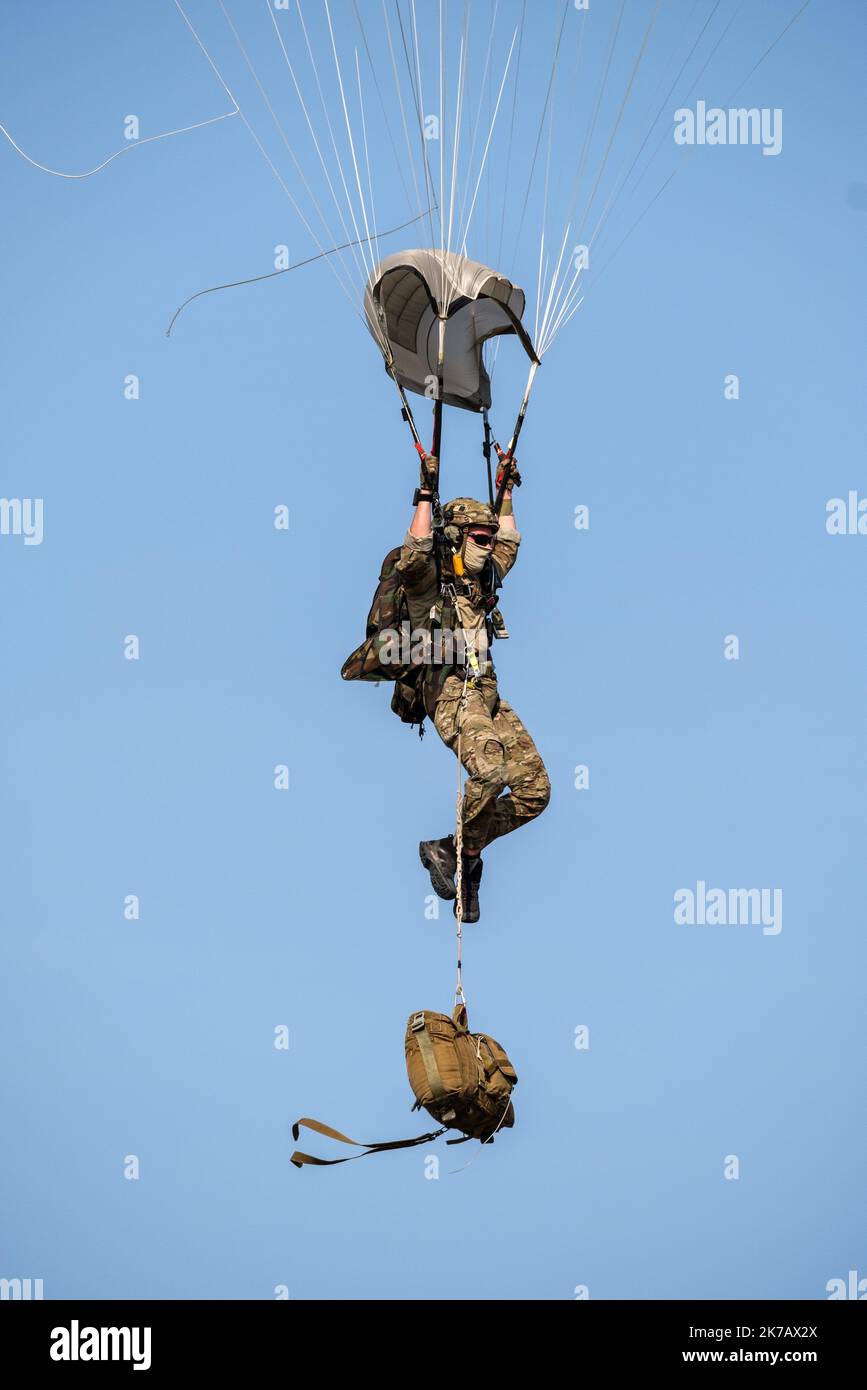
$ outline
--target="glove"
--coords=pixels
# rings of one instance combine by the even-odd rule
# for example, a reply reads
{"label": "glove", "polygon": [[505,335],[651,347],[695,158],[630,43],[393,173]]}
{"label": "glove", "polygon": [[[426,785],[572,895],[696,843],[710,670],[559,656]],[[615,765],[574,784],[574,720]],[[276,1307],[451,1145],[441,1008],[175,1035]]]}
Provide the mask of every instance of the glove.
{"label": "glove", "polygon": [[499,493],[505,475],[506,463],[510,464],[506,493],[511,492],[512,488],[521,486],[522,479],[517,467],[517,461],[513,457],[510,461],[504,451],[499,451],[500,468],[496,477],[496,488]]}
{"label": "glove", "polygon": [[420,471],[420,490],[435,493],[438,484],[439,462],[436,456],[426,453],[421,460]]}

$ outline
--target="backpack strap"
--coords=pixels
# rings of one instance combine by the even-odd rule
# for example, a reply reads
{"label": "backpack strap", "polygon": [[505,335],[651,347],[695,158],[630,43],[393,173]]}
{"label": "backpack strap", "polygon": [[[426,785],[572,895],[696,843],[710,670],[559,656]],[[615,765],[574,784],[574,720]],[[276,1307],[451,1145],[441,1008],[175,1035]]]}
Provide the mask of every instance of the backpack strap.
{"label": "backpack strap", "polygon": [[331,1166],[367,1156],[368,1154],[412,1147],[435,1140],[447,1129],[446,1125],[435,1131],[404,1140],[370,1144],[359,1143],[330,1127],[314,1119],[303,1117],[292,1126],[293,1139],[298,1140],[301,1126],[343,1143],[362,1148],[365,1152],[342,1159],[326,1160],[295,1150],[289,1159],[293,1165],[299,1168],[305,1165],[324,1166]]}
{"label": "backpack strap", "polygon": [[427,1031],[425,1016],[423,1012],[415,1015],[412,1025],[412,1032],[417,1041],[433,1101],[438,1101],[445,1098],[446,1092],[440,1073],[431,1039]]}

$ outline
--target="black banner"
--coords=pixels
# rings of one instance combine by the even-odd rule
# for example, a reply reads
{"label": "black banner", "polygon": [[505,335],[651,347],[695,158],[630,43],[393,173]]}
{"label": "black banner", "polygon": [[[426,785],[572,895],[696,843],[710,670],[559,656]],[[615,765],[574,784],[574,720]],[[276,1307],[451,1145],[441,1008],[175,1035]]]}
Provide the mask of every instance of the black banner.
{"label": "black banner", "polygon": [[[94,1376],[100,1367],[149,1375],[189,1371],[227,1374],[272,1362],[277,1366],[297,1366],[298,1339],[309,1330],[309,1302],[97,1301],[7,1301],[0,1306],[4,1363],[15,1364],[18,1374],[44,1370],[61,1377],[76,1370]],[[863,1312],[857,1303],[829,1301],[586,1301],[564,1307],[546,1328],[546,1357],[555,1352],[558,1336],[564,1337],[564,1353],[573,1359],[579,1347],[583,1365],[592,1356],[596,1370],[643,1369],[649,1371],[712,1365],[804,1365],[827,1371],[857,1366],[864,1338]],[[329,1317],[344,1333],[328,1339],[326,1351],[330,1375],[339,1366],[342,1347],[349,1361],[359,1354],[351,1302],[338,1301]],[[538,1335],[540,1303],[509,1303],[507,1343],[514,1347]],[[363,1303],[364,1343],[378,1342],[378,1317],[389,1317],[390,1358],[402,1345],[390,1304]],[[462,1319],[475,1317],[475,1308],[463,1303]],[[530,1314],[524,1333],[522,1305]]]}

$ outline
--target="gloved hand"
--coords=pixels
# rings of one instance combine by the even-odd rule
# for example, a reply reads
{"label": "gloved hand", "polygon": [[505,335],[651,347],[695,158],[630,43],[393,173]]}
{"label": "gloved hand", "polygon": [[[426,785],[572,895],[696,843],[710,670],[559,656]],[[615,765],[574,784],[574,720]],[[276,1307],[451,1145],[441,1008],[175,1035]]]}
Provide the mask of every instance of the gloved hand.
{"label": "gloved hand", "polygon": [[504,451],[498,450],[500,465],[496,478],[496,488],[498,492],[503,482],[507,462],[510,463],[508,482],[505,491],[505,495],[509,494],[513,487],[520,487],[522,480],[517,467],[517,460],[513,457],[510,461]]}
{"label": "gloved hand", "polygon": [[421,460],[420,469],[420,488],[424,491],[435,492],[438,484],[439,462],[436,456],[426,453]]}

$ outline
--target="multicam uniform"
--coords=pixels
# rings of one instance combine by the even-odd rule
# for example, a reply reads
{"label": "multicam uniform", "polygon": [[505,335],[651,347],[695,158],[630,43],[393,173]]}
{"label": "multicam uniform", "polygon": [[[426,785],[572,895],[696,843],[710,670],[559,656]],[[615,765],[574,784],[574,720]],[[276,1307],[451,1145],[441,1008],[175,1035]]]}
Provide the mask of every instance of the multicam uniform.
{"label": "multicam uniform", "polygon": [[[466,708],[461,715],[461,697],[464,686],[464,665],[429,666],[424,673],[425,706],[443,742],[456,753],[460,721],[462,763],[468,775],[463,804],[463,837],[465,848],[474,853],[539,815],[549,802],[550,784],[544,765],[531,737],[510,705],[499,697],[495,672],[487,653],[486,641],[479,641],[481,675],[478,684],[468,683]],[[401,573],[413,632],[431,627],[431,611],[440,597],[432,536],[418,538],[407,531],[396,568]],[[465,584],[468,593],[457,600],[458,621],[471,642],[485,635],[485,611],[479,582],[469,577]],[[518,531],[499,527],[492,549],[492,562],[501,580],[513,566],[521,539]]]}

